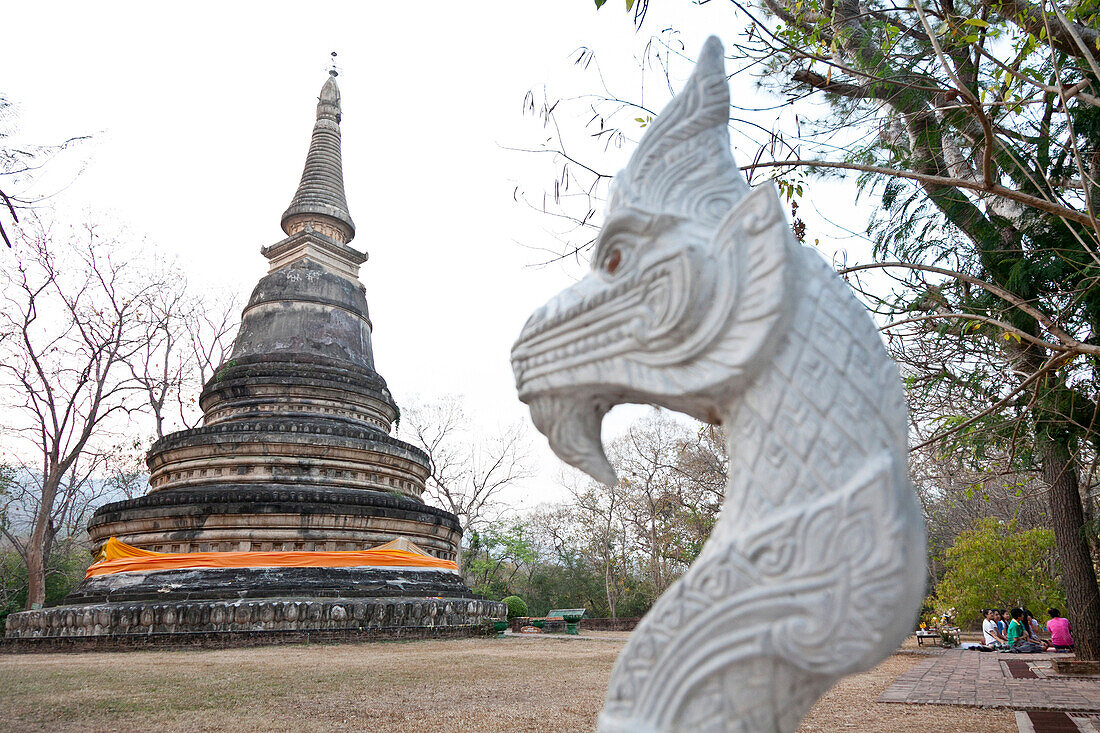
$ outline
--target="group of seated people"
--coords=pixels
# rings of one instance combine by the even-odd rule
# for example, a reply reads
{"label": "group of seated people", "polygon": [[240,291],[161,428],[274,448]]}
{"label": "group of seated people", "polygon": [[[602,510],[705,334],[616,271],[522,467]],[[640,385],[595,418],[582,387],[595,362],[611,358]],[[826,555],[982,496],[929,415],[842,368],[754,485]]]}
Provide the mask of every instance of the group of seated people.
{"label": "group of seated people", "polygon": [[1020,653],[1035,653],[1049,651],[1071,651],[1074,643],[1070,631],[1069,620],[1063,617],[1057,608],[1047,609],[1050,618],[1046,626],[1051,638],[1049,642],[1039,637],[1042,627],[1028,609],[1014,608],[1008,612],[997,609],[985,609],[982,627],[985,647],[992,650]]}

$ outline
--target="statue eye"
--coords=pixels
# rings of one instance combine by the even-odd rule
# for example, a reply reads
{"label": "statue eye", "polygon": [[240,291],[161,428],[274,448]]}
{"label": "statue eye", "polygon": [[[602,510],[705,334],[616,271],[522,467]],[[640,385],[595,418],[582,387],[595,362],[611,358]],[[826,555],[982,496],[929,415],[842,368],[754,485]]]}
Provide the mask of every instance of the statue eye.
{"label": "statue eye", "polygon": [[611,251],[605,259],[604,264],[605,271],[609,274],[614,274],[620,266],[622,259],[621,249],[616,248]]}

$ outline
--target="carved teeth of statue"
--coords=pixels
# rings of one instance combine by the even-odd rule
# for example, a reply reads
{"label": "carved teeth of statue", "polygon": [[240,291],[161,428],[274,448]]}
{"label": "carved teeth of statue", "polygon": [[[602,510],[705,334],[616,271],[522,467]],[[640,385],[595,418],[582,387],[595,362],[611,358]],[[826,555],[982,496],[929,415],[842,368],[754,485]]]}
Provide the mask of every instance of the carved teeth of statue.
{"label": "carved teeth of statue", "polygon": [[617,477],[606,456],[601,439],[602,419],[609,408],[593,400],[573,399],[559,395],[540,395],[529,402],[533,424],[547,437],[550,447],[561,460],[581,470],[604,484],[613,485],[617,482]]}

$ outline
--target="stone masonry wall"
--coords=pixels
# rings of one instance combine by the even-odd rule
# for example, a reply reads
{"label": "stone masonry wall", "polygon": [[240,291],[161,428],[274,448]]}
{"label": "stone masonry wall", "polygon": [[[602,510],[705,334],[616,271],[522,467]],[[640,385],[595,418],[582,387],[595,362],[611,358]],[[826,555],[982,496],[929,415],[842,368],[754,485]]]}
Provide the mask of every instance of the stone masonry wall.
{"label": "stone masonry wall", "polygon": [[442,599],[346,599],[300,600],[261,599],[257,600],[164,603],[110,603],[81,606],[63,606],[13,614],[7,617],[6,634],[9,639],[60,638],[117,635],[156,635],[161,634],[314,631],[358,631],[374,629],[479,627],[489,621],[506,617],[507,609],[504,603],[474,599]]}

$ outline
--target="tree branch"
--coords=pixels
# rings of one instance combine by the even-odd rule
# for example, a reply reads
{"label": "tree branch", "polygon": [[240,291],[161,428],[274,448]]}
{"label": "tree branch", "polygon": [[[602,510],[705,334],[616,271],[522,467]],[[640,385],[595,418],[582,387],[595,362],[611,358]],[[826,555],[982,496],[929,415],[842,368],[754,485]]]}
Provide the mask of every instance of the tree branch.
{"label": "tree branch", "polygon": [[802,167],[827,168],[874,173],[916,181],[925,184],[961,188],[996,195],[1046,212],[1073,222],[1091,226],[1092,222],[1088,215],[1053,203],[1044,199],[1007,188],[999,184],[989,186],[952,177],[938,176],[884,167],[851,163],[816,160],[792,160],[790,161],[767,161],[746,166],[744,170],[750,171],[757,168],[778,167]]}

